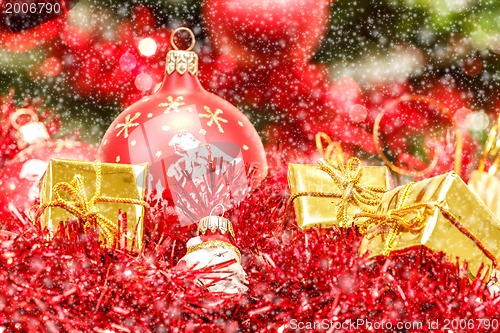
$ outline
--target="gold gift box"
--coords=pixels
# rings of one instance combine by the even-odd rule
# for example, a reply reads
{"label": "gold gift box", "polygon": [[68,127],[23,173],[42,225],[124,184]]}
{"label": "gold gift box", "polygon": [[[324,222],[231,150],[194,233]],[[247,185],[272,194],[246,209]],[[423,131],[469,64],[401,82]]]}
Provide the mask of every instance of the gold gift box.
{"label": "gold gift box", "polygon": [[485,204],[497,217],[500,217],[500,179],[496,175],[492,175],[487,172],[476,170],[471,173],[468,184],[470,188]]}
{"label": "gold gift box", "polygon": [[[147,163],[136,165],[109,163],[99,163],[101,170],[101,197],[122,198],[137,200],[144,200],[146,180],[148,172]],[[94,167],[96,162],[87,162],[57,159],[51,159],[45,173],[40,182],[40,202],[41,206],[54,200],[54,185],[64,182],[70,183],[76,175],[81,175],[83,179],[83,184],[87,201],[94,195],[96,188],[96,171]],[[122,228],[114,230],[117,234],[117,241],[122,243],[124,247],[130,250],[139,250],[142,246],[144,223],[144,209],[143,205],[125,203],[109,202],[96,202],[96,207],[103,216]],[[43,210],[39,220],[42,228],[47,228],[50,233],[55,233],[58,229],[59,224],[68,220],[77,220],[75,216],[63,208],[49,206]],[[118,224],[120,212],[126,215],[126,226]],[[64,194],[60,196],[67,200],[72,200],[69,196]],[[100,239],[105,242],[105,238],[100,233]]]}
{"label": "gold gift box", "polygon": [[[436,252],[444,252],[452,263],[458,258],[460,264],[467,260],[470,277],[475,277],[482,263],[486,264],[482,272],[482,277],[488,277],[492,268],[495,264],[495,258],[500,252],[500,222],[497,218],[467,186],[455,172],[450,173],[416,182],[407,194],[407,198],[401,208],[409,207],[415,204],[424,203],[436,203],[430,205],[422,216],[422,228],[417,232],[395,232],[391,248],[392,251],[405,251],[416,246],[424,246]],[[373,232],[368,231],[361,243],[359,250],[361,255],[368,251],[371,256],[383,255],[387,248],[386,240],[389,234],[374,227]],[[403,187],[399,187],[384,194],[376,213],[380,216],[388,216],[388,212],[395,209]],[[377,224],[377,220],[372,220],[373,226]]]}
{"label": "gold gift box", "polygon": [[[341,199],[328,197],[301,196],[294,199],[294,205],[297,221],[300,228],[308,228],[316,226],[325,227],[340,226],[340,221],[337,220],[337,205]],[[335,193],[342,197],[342,191],[337,186],[331,177],[325,172],[319,169],[317,165],[307,164],[288,164],[288,182],[292,194],[304,192],[331,193]],[[383,166],[362,166],[359,183],[368,187],[377,187],[387,190],[390,188],[391,180],[387,167]],[[349,206],[347,212],[350,222],[357,213],[361,211],[374,211],[377,207],[363,204],[359,207],[352,205]]]}

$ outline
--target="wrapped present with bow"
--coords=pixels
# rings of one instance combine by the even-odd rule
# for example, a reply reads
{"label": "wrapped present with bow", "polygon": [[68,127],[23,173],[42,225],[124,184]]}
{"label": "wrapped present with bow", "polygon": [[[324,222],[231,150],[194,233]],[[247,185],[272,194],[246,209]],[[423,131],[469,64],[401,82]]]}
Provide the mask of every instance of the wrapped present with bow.
{"label": "wrapped present with bow", "polygon": [[103,245],[112,247],[117,246],[131,250],[139,250],[142,246],[144,218],[144,208],[148,205],[144,200],[147,172],[147,164],[134,165],[96,162],[86,162],[56,159],[51,159],[45,173],[40,182],[40,205],[34,207],[35,213],[35,221],[39,222],[42,228],[48,229],[49,233],[53,234],[58,230],[59,224],[71,220],[76,220],[83,224],[84,230],[92,226],[98,230],[100,239]]}
{"label": "wrapped present with bow", "polygon": [[446,174],[402,186],[385,193],[376,213],[358,213],[357,218],[370,219],[359,227],[364,236],[359,249],[360,255],[369,252],[370,256],[387,255],[394,251],[399,253],[408,251],[417,246],[424,246],[436,252],[444,252],[451,262],[455,262],[459,257],[459,263],[468,262],[468,269],[471,277],[476,276],[482,264],[485,264],[480,277],[488,277],[492,268],[497,265],[497,257],[500,253],[500,222],[497,218],[467,186],[454,171]]}
{"label": "wrapped present with bow", "polygon": [[[288,181],[291,192],[289,203],[293,202],[299,227],[306,228],[315,226],[330,227],[334,226],[341,227],[348,227],[352,225],[354,216],[360,212],[366,211],[370,212],[374,211],[380,202],[381,197],[390,187],[390,176],[388,170],[385,166],[364,166],[358,158],[350,158],[345,164],[341,148],[324,133],[318,133],[316,140],[317,147],[322,157],[317,165],[305,164],[288,164]],[[327,148],[323,148],[322,139],[328,142]]]}

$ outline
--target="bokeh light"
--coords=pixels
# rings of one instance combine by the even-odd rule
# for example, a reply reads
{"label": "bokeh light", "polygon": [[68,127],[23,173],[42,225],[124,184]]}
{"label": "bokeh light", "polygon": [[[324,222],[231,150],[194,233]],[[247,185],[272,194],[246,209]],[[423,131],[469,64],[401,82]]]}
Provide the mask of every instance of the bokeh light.
{"label": "bokeh light", "polygon": [[121,56],[119,61],[120,65],[120,68],[125,71],[129,71],[133,70],[136,66],[137,64],[137,60],[135,56],[133,54],[126,52]]}
{"label": "bokeh light", "polygon": [[42,65],[41,65],[40,69],[43,74],[44,75],[48,77],[52,77],[56,76],[60,74],[62,70],[62,65],[60,60],[56,57],[50,57],[43,61]]}
{"label": "bokeh light", "polygon": [[137,88],[138,89],[142,91],[146,91],[150,89],[152,87],[153,81],[152,77],[149,74],[145,73],[141,73],[136,77],[135,81],[135,85]]}
{"label": "bokeh light", "polygon": [[358,122],[356,123],[363,122],[366,118],[367,114],[367,110],[366,107],[360,104],[356,104],[351,107],[351,108],[349,112],[350,119],[354,122]]}
{"label": "bokeh light", "polygon": [[151,38],[145,38],[140,41],[138,46],[139,52],[143,55],[147,57],[151,56],[155,54],[157,50],[157,44],[155,40]]}

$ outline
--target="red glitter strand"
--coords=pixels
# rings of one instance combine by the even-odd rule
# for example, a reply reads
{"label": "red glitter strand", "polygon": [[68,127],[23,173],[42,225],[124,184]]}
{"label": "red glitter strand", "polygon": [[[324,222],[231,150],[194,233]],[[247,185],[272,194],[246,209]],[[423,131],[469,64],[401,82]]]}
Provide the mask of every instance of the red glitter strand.
{"label": "red glitter strand", "polygon": [[[237,235],[236,245],[242,252],[242,264],[248,275],[249,291],[238,297],[212,293],[195,285],[193,281],[214,269],[190,270],[174,268],[179,259],[184,255],[186,242],[194,233],[193,229],[181,229],[160,201],[146,215],[147,238],[143,252],[134,255],[123,250],[100,248],[95,232],[82,233],[82,229],[71,223],[64,231],[70,236],[46,240],[42,231],[34,227],[21,215],[0,230],[0,327],[9,332],[253,332],[321,331],[327,325],[331,332],[370,331],[368,323],[382,323],[395,327],[392,331],[407,332],[431,331],[430,325],[437,321],[441,330],[448,321],[450,329],[453,321],[474,325],[454,331],[492,332],[492,325],[499,322],[500,298],[491,294],[484,283],[478,280],[469,283],[466,270],[446,261],[445,256],[420,248],[398,256],[376,259],[359,258],[357,251],[361,237],[354,229],[341,232],[333,229],[303,231],[293,226],[284,231],[275,228],[283,214],[287,197],[286,168],[279,164],[274,166],[262,184],[231,212]],[[155,231],[155,224],[171,220],[163,237]],[[397,323],[403,323],[414,328],[396,329]]]}

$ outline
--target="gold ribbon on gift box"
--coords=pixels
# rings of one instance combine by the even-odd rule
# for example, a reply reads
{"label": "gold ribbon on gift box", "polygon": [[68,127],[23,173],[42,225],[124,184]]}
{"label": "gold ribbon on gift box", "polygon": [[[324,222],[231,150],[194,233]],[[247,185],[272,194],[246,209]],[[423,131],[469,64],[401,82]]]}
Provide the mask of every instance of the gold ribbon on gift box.
{"label": "gold ribbon on gift box", "polygon": [[360,232],[365,235],[376,234],[386,234],[383,255],[389,255],[394,248],[396,237],[401,234],[406,232],[415,233],[419,233],[425,225],[426,218],[430,216],[438,209],[445,218],[464,235],[475,243],[475,244],[493,264],[494,268],[497,264],[497,257],[483,245],[481,241],[470,232],[461,224],[459,219],[447,209],[443,203],[437,202],[429,202],[406,205],[407,198],[415,183],[409,182],[402,188],[394,209],[390,209],[387,213],[383,214],[363,213],[357,214],[355,218],[369,218],[366,222],[360,226]]}
{"label": "gold ribbon on gift box", "polygon": [[[358,158],[352,157],[348,159],[347,163],[344,163],[344,156],[339,143],[335,142],[325,133],[319,132],[316,136],[316,145],[321,157],[316,166],[330,176],[340,193],[328,193],[322,192],[306,191],[295,193],[289,198],[288,205],[289,207],[297,198],[307,196],[311,197],[334,198],[339,199],[337,206],[337,220],[340,221],[340,226],[348,225],[348,209],[350,205],[362,206],[361,204],[375,207],[380,201],[381,195],[386,192],[386,189],[379,187],[367,186],[360,183],[363,164]],[[322,140],[325,140],[328,144],[325,149]]]}
{"label": "gold ribbon on gift box", "polygon": [[[102,234],[108,245],[112,244],[117,235],[118,227],[117,221],[112,221],[103,215],[96,204],[105,202],[110,203],[115,203],[132,204],[147,207],[147,203],[143,200],[127,198],[111,197],[101,196],[101,185],[102,177],[100,161],[95,161],[93,165],[96,174],[95,189],[93,196],[87,200],[84,184],[84,177],[79,174],[75,175],[71,182],[59,182],[53,186],[53,195],[54,199],[39,206],[35,206],[31,209],[35,211],[35,221],[38,220],[45,210],[50,207],[60,207],[76,217],[84,223],[84,227],[87,228],[93,225],[97,226]],[[71,199],[64,199],[62,196],[63,193]]]}
{"label": "gold ribbon on gift box", "polygon": [[[360,232],[363,234],[367,234],[375,232],[383,232],[387,233],[383,254],[388,255],[392,250],[394,246],[394,242],[398,234],[404,232],[418,232],[424,227],[424,219],[425,209],[429,205],[425,203],[422,203],[406,206],[405,205],[408,195],[415,183],[411,182],[406,184],[401,191],[402,195],[397,199],[396,208],[388,211],[387,214],[381,215],[369,213],[363,213],[357,214],[355,218],[368,218],[369,220],[360,226]],[[421,208],[424,208],[424,212],[422,212]]]}

